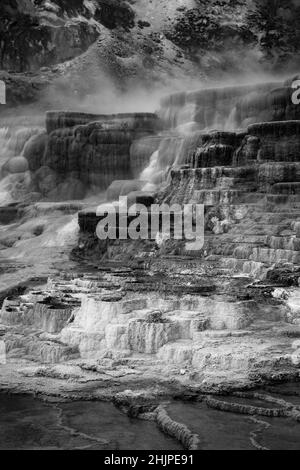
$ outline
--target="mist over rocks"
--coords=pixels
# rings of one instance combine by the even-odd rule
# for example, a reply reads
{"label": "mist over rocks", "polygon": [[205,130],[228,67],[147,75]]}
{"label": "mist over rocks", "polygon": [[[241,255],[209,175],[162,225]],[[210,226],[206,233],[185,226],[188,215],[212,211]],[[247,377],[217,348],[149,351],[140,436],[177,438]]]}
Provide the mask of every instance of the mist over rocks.
{"label": "mist over rocks", "polygon": [[227,80],[234,76],[240,76],[244,82],[247,77],[268,75],[274,72],[283,74],[295,72],[298,66],[299,7],[296,3],[282,2],[279,7],[274,0],[259,2],[251,0],[221,2],[217,0],[153,1],[138,0],[129,2],[123,1],[92,0],[88,2],[81,0],[67,2],[56,0],[50,2],[27,0],[21,4],[12,0],[5,0],[1,6],[2,34],[1,68],[10,73],[0,77],[7,82],[9,107],[27,103],[36,103],[44,110],[50,109],[82,107],[87,111],[95,103],[89,96],[98,96],[99,105],[103,104],[107,91],[116,97],[120,91],[132,91],[132,99],[137,88],[157,90],[162,87],[181,90],[182,83],[195,88],[195,76],[204,83],[217,78]]}

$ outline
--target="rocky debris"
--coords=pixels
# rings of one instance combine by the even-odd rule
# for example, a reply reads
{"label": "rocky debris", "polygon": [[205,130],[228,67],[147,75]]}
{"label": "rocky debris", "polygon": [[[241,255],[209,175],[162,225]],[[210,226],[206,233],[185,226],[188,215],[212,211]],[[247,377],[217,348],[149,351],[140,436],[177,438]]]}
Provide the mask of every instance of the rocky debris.
{"label": "rocky debris", "polygon": [[[271,1],[272,9],[268,0],[250,2],[244,1],[234,2],[230,1],[226,3],[216,0],[212,2],[204,1],[194,3],[193,8],[179,8],[179,15],[173,22],[171,28],[166,28],[165,33],[170,40],[174,42],[191,55],[196,54],[200,58],[201,64],[209,64],[212,73],[221,63],[223,69],[231,68],[234,62],[232,55],[222,52],[216,59],[215,54],[225,46],[226,51],[235,49],[234,58],[240,60],[242,70],[245,50],[249,51],[249,47],[256,48],[264,59],[279,67],[289,63],[297,47],[297,41],[299,30],[296,20],[299,6],[287,1],[279,6]],[[232,20],[238,17],[239,21]]]}
{"label": "rocky debris", "polygon": [[233,23],[228,24],[226,20],[233,15],[243,13],[243,1],[236,4],[229,2],[224,3],[219,1],[214,1],[212,6],[209,2],[201,2],[201,7],[197,6],[191,9],[183,9],[177,10],[181,13],[174,23],[172,29],[165,32],[168,38],[188,51],[192,54],[200,50],[203,55],[204,50],[209,50],[213,49],[223,41],[230,47],[230,36],[239,37],[241,43],[245,45],[250,45],[255,41],[255,37],[253,33],[245,28],[245,24],[238,25]]}
{"label": "rocky debris", "polygon": [[267,281],[275,284],[289,287],[294,286],[298,287],[299,285],[300,273],[300,269],[291,264],[282,265],[276,266],[268,270],[267,277]]}

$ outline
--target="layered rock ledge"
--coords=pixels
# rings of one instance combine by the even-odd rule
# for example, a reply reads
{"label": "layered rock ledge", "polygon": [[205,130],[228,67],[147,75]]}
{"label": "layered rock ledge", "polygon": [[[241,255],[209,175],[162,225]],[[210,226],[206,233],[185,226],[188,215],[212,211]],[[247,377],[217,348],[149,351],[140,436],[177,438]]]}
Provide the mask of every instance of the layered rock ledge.
{"label": "layered rock ledge", "polygon": [[132,177],[135,169],[130,158],[130,148],[134,140],[156,133],[160,128],[160,122],[155,114],[141,113],[110,115],[97,115],[69,112],[48,112],[46,118],[46,133],[40,134],[28,141],[24,150],[24,155],[27,160],[32,176],[35,191],[39,192],[43,198],[47,198],[51,200],[60,200],[83,199],[87,193],[103,191],[116,179],[128,179]]}

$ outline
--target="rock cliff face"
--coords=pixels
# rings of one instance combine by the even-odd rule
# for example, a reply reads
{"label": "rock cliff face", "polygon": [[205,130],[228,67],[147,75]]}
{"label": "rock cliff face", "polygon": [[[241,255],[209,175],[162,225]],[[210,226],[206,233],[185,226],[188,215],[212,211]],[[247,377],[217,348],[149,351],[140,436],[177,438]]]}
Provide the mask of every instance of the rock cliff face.
{"label": "rock cliff face", "polygon": [[[4,40],[2,44],[2,67],[12,69],[17,66],[20,71],[31,70],[40,64],[47,65],[73,57],[84,50],[95,38],[102,28],[112,31],[120,27],[127,31],[137,28],[141,34],[148,32],[154,35],[160,27],[160,34],[179,47],[182,53],[202,59],[210,53],[217,53],[221,46],[233,49],[238,53],[243,51],[243,46],[257,46],[266,59],[283,62],[290,59],[297,53],[299,29],[298,25],[299,7],[295,2],[283,1],[280,5],[273,0],[256,1],[222,2],[217,0],[203,1],[194,0],[176,1],[171,5],[163,1],[152,1],[150,5],[142,0],[127,2],[123,0],[101,0],[93,1],[74,0],[67,2],[63,0],[55,0],[51,3],[43,1],[23,0],[19,2],[12,0],[5,0],[2,5],[2,33]],[[26,34],[27,45],[17,41]],[[156,37],[157,43],[165,47],[162,38]],[[208,66],[215,68],[212,56]],[[22,57],[17,55],[17,49],[22,50]],[[150,48],[146,53],[151,54]]]}
{"label": "rock cliff face", "polygon": [[81,54],[95,41],[99,35],[101,25],[111,29],[121,26],[128,28],[133,25],[134,12],[126,2],[110,2],[106,0],[95,2],[86,2],[82,0],[67,1],[59,0],[52,2],[24,0],[20,1],[4,0],[1,6],[1,44],[0,65],[1,69],[19,72],[34,71],[46,66],[50,67],[55,64],[69,60]]}
{"label": "rock cliff face", "polygon": [[10,73],[0,75],[8,84],[8,104],[13,105],[44,100],[45,90],[51,90],[51,98],[42,103],[43,109],[49,109],[57,95],[64,106],[71,99],[80,99],[103,90],[103,75],[109,78],[109,82],[122,90],[142,85],[149,89],[155,87],[158,82],[168,86],[176,78],[174,86],[179,89],[178,83],[186,83],[190,77],[197,77],[202,80],[245,75],[261,72],[279,71],[284,72],[297,70],[299,51],[299,5],[288,0],[279,3],[275,0],[254,1],[248,0],[222,2],[218,0],[175,0],[171,2],[164,0],[138,0],[131,2],[120,0],[75,0],[71,1],[55,0],[51,2],[36,0],[4,0],[1,7],[0,52],[0,68]]}

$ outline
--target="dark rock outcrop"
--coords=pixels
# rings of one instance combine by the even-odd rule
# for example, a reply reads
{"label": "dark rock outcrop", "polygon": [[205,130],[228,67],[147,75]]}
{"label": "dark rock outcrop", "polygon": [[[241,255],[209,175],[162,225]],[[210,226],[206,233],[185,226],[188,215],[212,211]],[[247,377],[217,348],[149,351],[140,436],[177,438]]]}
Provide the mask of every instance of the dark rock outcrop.
{"label": "dark rock outcrop", "polygon": [[62,0],[55,0],[51,3],[42,1],[32,2],[28,0],[17,1],[13,0],[2,0],[0,16],[1,23],[0,36],[0,69],[11,70],[18,72],[34,71],[42,67],[47,67],[73,58],[86,51],[89,46],[94,43],[99,35],[101,25],[111,29],[122,27],[128,29],[134,26],[134,11],[125,1],[107,0],[98,0],[95,4],[79,0],[66,1]]}
{"label": "dark rock outcrop", "polygon": [[23,214],[23,211],[20,203],[11,203],[11,204],[1,207],[0,208],[0,223],[4,225],[7,225],[12,223],[19,219]]}
{"label": "dark rock outcrop", "polygon": [[[71,59],[86,50],[97,38],[99,33],[96,24],[89,23],[88,18],[92,18],[92,14],[83,1],[63,2],[58,1],[51,3],[38,2],[34,3],[27,0],[20,2],[12,0],[6,0],[2,2],[0,15],[1,23],[0,37],[1,41],[0,68],[17,72],[23,72],[36,70],[44,66],[48,66]],[[83,19],[86,14],[86,20]]]}
{"label": "dark rock outcrop", "polygon": [[108,130],[130,130],[147,132],[151,133],[160,129],[160,124],[156,116],[151,113],[140,113],[110,114],[112,115],[102,114],[99,115],[86,113],[74,112],[52,111],[46,113],[46,129],[49,134],[58,129],[73,128],[80,125],[84,126],[91,123],[98,123],[98,129]]}
{"label": "dark rock outcrop", "polygon": [[217,132],[202,136],[202,143],[197,149],[193,156],[192,166],[196,168],[206,168],[220,166],[227,166],[231,165],[234,153],[239,141],[240,136],[234,133],[224,132]]}
{"label": "dark rock outcrop", "polygon": [[[135,164],[130,156],[131,143],[137,139],[152,135],[160,129],[160,122],[156,115],[148,113],[144,113],[109,115],[96,115],[80,113],[54,112],[48,112],[46,118],[46,125],[47,133],[42,132],[28,141],[24,150],[24,156],[28,162],[36,190],[46,197],[52,200],[73,199],[82,199],[87,191],[93,191],[106,190],[113,181],[120,179],[130,179],[133,173],[131,166]],[[142,189],[140,185],[130,186],[127,193]]]}

